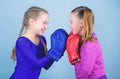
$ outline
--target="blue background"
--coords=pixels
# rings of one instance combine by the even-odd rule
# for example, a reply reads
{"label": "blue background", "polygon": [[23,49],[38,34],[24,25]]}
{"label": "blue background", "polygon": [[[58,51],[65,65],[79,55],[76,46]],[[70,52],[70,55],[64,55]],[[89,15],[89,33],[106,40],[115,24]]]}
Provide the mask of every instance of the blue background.
{"label": "blue background", "polygon": [[[120,34],[119,36],[120,30],[120,11],[119,7],[120,3],[120,0],[0,0],[0,79],[7,79],[10,77],[14,70],[15,65],[10,58],[10,52],[15,43],[16,40],[18,36],[19,31],[21,27],[21,25],[23,18],[24,13],[28,8],[32,6],[37,6],[46,9],[49,13],[50,17],[49,28],[44,34],[46,37],[48,45],[48,48],[50,48],[50,40],[49,38],[51,34],[54,30],[60,28],[64,28],[68,33],[69,31],[69,19],[70,11],[76,7],[82,5],[87,6],[93,10],[95,17],[95,27],[94,29],[99,39],[103,50],[103,54],[105,63],[105,67],[108,78],[109,79],[120,79]],[[55,62],[50,69],[46,71],[43,68],[39,79],[75,79],[74,71],[74,67],[69,64],[66,52],[65,53],[61,60],[59,62]]]}

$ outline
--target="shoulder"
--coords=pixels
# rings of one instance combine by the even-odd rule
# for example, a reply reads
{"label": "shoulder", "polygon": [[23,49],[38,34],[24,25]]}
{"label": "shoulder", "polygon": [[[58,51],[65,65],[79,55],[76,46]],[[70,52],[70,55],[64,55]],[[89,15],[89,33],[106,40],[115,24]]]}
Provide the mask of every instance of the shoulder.
{"label": "shoulder", "polygon": [[88,52],[92,53],[96,53],[97,46],[96,48],[97,44],[98,45],[97,41],[93,41],[89,40],[85,42],[83,42],[81,49],[81,51],[87,52],[90,53]]}
{"label": "shoulder", "polygon": [[86,41],[88,42],[84,42],[84,47],[87,49],[94,49],[95,47],[95,42],[94,42],[90,40]]}
{"label": "shoulder", "polygon": [[30,40],[28,38],[24,37],[19,37],[16,42],[16,45],[25,45],[30,43]]}
{"label": "shoulder", "polygon": [[87,40],[84,44],[87,46],[85,47],[95,48],[98,44],[99,46],[99,42],[97,37],[95,33],[92,34],[92,39],[91,40]]}
{"label": "shoulder", "polygon": [[102,51],[102,50],[99,43],[98,39],[95,41],[88,40],[88,41],[83,43],[83,45],[82,49],[87,52],[89,52],[93,54],[97,54],[96,55],[100,52]]}

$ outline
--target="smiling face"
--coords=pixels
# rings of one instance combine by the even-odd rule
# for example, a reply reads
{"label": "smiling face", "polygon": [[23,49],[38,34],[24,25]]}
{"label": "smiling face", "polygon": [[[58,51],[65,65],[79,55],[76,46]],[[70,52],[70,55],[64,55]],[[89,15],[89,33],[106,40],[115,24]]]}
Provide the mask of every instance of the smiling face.
{"label": "smiling face", "polygon": [[73,13],[71,13],[70,16],[70,26],[71,30],[73,33],[74,34],[83,34],[83,26],[84,24],[83,19],[78,19],[80,18],[76,15],[79,13],[75,12]]}
{"label": "smiling face", "polygon": [[39,17],[38,15],[37,19],[33,20],[35,19],[30,18],[29,23],[31,27],[29,27],[33,30],[31,31],[35,31],[33,32],[38,35],[42,35],[44,32],[48,27],[48,22],[49,18],[48,14],[44,12],[40,12]]}

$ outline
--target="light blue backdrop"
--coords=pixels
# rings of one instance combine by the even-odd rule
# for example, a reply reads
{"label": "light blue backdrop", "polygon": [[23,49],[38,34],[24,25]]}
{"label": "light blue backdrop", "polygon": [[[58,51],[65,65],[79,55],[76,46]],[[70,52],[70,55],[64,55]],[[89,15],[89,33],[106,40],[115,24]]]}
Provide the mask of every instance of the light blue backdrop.
{"label": "light blue backdrop", "polygon": [[[10,53],[11,49],[14,45],[20,29],[23,17],[25,10],[32,6],[38,6],[45,9],[49,12],[50,16],[49,29],[45,32],[44,36],[45,34],[48,44],[48,48],[50,48],[50,38],[49,40],[50,35],[55,29],[60,28],[64,28],[68,33],[69,31],[69,15],[71,10],[78,6],[84,5],[87,6],[93,10],[95,17],[95,32],[100,40],[103,51],[104,58],[105,62],[105,67],[108,78],[109,79],[120,79],[120,41],[119,43],[120,39],[120,13],[120,0],[0,0],[0,79],[7,79],[10,77],[14,70],[15,65],[10,58]],[[47,70],[42,69],[41,75],[39,79],[75,79],[74,71],[74,67],[69,64],[68,61],[66,51],[64,55],[60,60],[59,62],[55,62],[50,69],[46,71]]]}

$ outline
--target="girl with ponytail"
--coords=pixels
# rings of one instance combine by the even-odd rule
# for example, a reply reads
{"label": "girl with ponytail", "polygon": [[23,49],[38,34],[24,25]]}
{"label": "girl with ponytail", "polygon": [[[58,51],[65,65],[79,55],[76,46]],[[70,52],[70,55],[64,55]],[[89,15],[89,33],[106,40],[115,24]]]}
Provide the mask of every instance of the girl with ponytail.
{"label": "girl with ponytail", "polygon": [[[89,7],[79,6],[81,7],[78,7],[72,10],[70,17],[70,27],[74,35],[75,34],[79,34],[79,35],[82,39],[82,45],[75,46],[71,47],[75,50],[78,50],[79,52],[80,58],[79,58],[80,60],[76,62],[75,62],[74,66],[75,70],[76,79],[107,79],[106,76],[105,70],[104,67],[104,63],[102,54],[102,50],[99,43],[98,39],[95,34],[93,30],[94,22],[94,15],[91,9],[87,8]],[[69,43],[67,47],[67,48],[69,52],[73,50],[68,48],[70,48],[70,47]],[[74,41],[75,44],[76,45],[77,45],[76,43],[78,42]],[[66,40],[69,41],[69,40],[70,39]],[[73,41],[71,42],[72,44],[73,42]],[[75,39],[74,37],[73,40]]]}
{"label": "girl with ponytail", "polygon": [[[17,66],[16,64],[15,70],[11,77],[9,78],[12,79],[38,79],[41,69],[41,67],[45,67],[43,68],[47,69],[51,66],[54,61],[51,59],[47,57],[45,57],[47,50],[46,44],[46,40],[44,36],[42,35],[47,28],[48,26],[48,12],[45,10],[41,8],[33,6],[34,7],[31,7],[25,12],[23,21],[21,29],[19,34],[18,39],[15,46],[12,50],[11,55],[11,59],[12,57],[13,61],[16,61]],[[40,34],[38,35],[36,37],[36,34]],[[41,60],[38,60],[39,59]]]}
{"label": "girl with ponytail", "polygon": [[51,47],[47,52],[46,41],[46,40],[44,36],[43,35],[44,31],[48,28],[48,22],[49,18],[48,13],[47,11],[41,8],[33,6],[34,7],[31,7],[25,12],[23,21],[21,30],[20,31],[19,35],[14,48],[12,50],[11,57],[15,62],[16,60],[16,65],[15,70],[10,79],[38,79],[42,68],[46,69],[46,70],[50,68],[54,61],[58,61],[62,56],[65,50],[65,44],[67,36],[67,32],[64,31],[66,30],[60,29],[56,30],[51,36]]}

